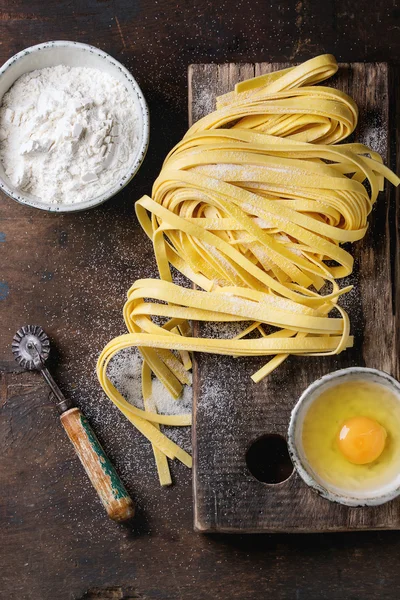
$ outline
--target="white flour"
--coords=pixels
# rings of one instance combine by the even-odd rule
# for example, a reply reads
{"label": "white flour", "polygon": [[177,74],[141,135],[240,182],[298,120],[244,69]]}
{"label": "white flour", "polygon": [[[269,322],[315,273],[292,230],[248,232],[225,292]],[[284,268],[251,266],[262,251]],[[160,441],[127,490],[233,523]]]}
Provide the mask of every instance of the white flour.
{"label": "white flour", "polygon": [[[142,359],[136,348],[129,348],[120,351],[109,363],[107,373],[113,383],[127,401],[141,409],[144,409],[143,403],[141,385],[141,377]],[[159,414],[173,415],[190,413],[192,409],[192,387],[185,385],[181,397],[176,400],[171,396],[161,382],[157,379],[153,377],[152,384],[152,400],[156,409]]]}
{"label": "white flour", "polygon": [[111,76],[97,69],[64,66],[60,65],[31,72],[20,77],[5,95],[0,110],[0,157],[7,175],[15,187],[50,203],[78,203],[95,197],[107,191],[121,180],[135,155],[138,144],[138,120],[133,100],[124,85]]}

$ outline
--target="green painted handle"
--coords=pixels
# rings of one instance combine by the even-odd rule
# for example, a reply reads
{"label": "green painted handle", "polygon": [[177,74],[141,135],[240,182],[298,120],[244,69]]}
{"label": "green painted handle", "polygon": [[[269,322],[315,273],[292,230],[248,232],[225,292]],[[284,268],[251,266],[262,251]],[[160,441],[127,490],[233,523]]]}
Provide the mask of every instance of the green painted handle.
{"label": "green painted handle", "polygon": [[91,482],[98,494],[110,518],[116,521],[124,521],[133,517],[135,511],[133,502],[113,466],[104,451],[100,443],[85,417],[78,408],[72,408],[62,414],[60,418],[62,424],[75,449],[78,456]]}

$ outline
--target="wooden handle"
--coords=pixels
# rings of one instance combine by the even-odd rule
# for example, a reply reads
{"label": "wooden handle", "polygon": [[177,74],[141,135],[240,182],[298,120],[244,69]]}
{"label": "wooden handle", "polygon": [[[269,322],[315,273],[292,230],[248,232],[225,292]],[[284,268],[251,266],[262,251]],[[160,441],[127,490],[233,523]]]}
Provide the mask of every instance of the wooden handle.
{"label": "wooden handle", "polygon": [[133,502],[93,431],[85,417],[78,408],[72,408],[63,413],[60,418],[62,424],[75,449],[78,456],[91,482],[98,494],[110,518],[120,522],[133,517],[135,510]]}

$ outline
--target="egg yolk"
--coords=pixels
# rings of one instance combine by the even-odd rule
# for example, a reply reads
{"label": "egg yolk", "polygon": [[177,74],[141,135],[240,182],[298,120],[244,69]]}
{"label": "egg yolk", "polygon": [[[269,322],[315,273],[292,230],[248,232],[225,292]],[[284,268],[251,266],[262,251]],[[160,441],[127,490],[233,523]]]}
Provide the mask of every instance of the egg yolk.
{"label": "egg yolk", "polygon": [[349,462],[356,464],[367,464],[372,462],[380,456],[384,448],[387,435],[386,429],[373,419],[366,417],[359,416],[348,419],[344,422],[338,434],[338,445],[340,450]]}

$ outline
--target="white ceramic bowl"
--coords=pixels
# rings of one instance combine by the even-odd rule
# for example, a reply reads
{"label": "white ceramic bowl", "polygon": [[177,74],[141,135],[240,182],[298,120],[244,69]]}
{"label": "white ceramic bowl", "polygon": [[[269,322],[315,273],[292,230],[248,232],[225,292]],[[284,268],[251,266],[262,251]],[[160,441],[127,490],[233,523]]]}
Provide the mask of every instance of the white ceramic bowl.
{"label": "white ceramic bowl", "polygon": [[137,111],[139,125],[138,129],[140,138],[137,150],[120,181],[103,194],[86,201],[74,204],[52,204],[44,202],[32,195],[22,192],[14,187],[5,174],[3,166],[0,160],[0,188],[8,195],[19,202],[44,210],[55,212],[74,212],[88,209],[101,204],[121,190],[134,176],[143,162],[149,144],[149,111],[143,94],[135,79],[125,67],[112,57],[101,50],[89,45],[70,41],[49,41],[26,49],[11,57],[0,69],[0,103],[3,96],[20,76],[33,70],[60,65],[87,67],[97,69],[105,72],[124,84],[131,95]]}
{"label": "white ceramic bowl", "polygon": [[342,491],[332,488],[313,471],[305,455],[302,442],[302,430],[305,417],[312,404],[326,389],[351,380],[368,380],[385,386],[393,392],[400,403],[400,383],[386,373],[374,369],[358,367],[352,367],[331,373],[314,382],[304,391],[292,412],[288,432],[288,445],[291,458],[296,469],[306,484],[315,489],[320,495],[329,500],[349,506],[376,506],[392,500],[400,494],[400,467],[399,473],[392,481],[378,489],[354,492],[350,490]]}

